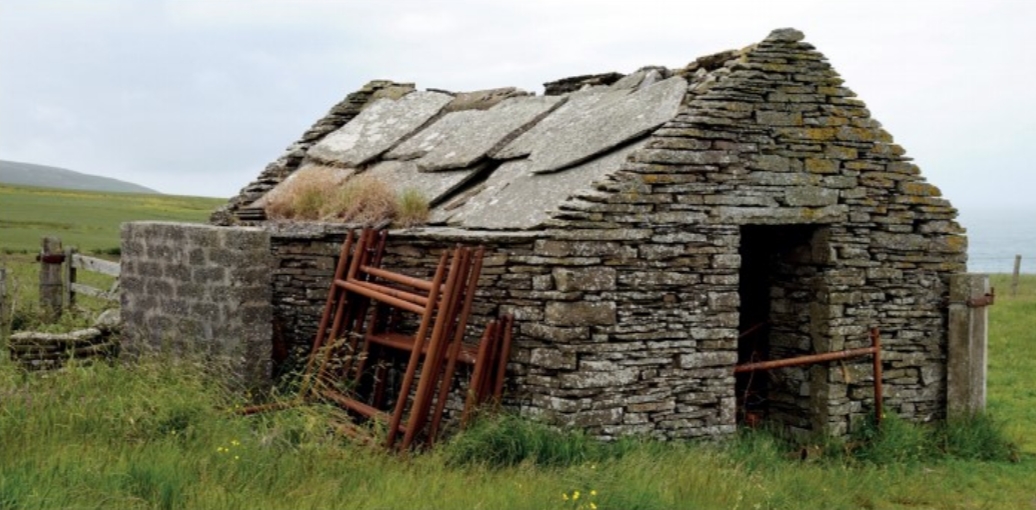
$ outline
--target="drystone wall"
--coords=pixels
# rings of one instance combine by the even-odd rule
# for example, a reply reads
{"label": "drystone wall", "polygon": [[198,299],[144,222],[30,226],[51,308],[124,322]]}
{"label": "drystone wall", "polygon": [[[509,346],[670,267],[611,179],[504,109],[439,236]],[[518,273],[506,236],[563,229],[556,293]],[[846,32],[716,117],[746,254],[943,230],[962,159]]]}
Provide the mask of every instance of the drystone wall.
{"label": "drystone wall", "polygon": [[[691,263],[702,284],[693,286],[710,298],[703,302],[706,322],[692,325],[700,338],[714,339],[717,345],[702,343],[700,355],[730,356],[736,346],[736,322],[716,323],[716,317],[737,312],[741,225],[823,225],[825,239],[813,246],[809,266],[800,282],[807,282],[794,296],[779,289],[772,307],[789,297],[800,302],[799,312],[808,310],[808,324],[798,324],[797,351],[824,352],[868,345],[868,329],[878,327],[884,340],[887,405],[908,419],[927,420],[943,417],[946,404],[946,301],[949,274],[965,271],[966,243],[955,220],[956,212],[919,174],[919,170],[848,89],[824,59],[793,30],[781,30],[759,44],[731,55],[713,81],[691,85],[689,104],[677,118],[661,127],[613,180],[569,203],[551,235],[577,235],[583,229],[603,229],[654,240],[672,236],[684,241],[667,246],[638,246],[639,257],[665,265]],[[867,360],[843,365],[777,371],[784,386],[798,390],[788,400],[803,407],[798,414],[809,419],[797,429],[844,433],[872,407]],[[699,246],[711,248],[703,258]],[[770,318],[779,320],[780,307]]]}
{"label": "drystone wall", "polygon": [[122,225],[121,314],[125,325],[122,336],[122,352],[131,356],[160,352],[170,352],[199,355],[224,366],[230,375],[227,380],[243,388],[261,389],[270,385],[272,308],[271,302],[269,234],[260,228],[222,228],[204,225],[155,222],[135,222]]}
{"label": "drystone wall", "polygon": [[[516,315],[515,348],[509,367],[507,405],[556,424],[580,427],[601,438],[638,433],[666,438],[716,435],[734,431],[733,366],[737,356],[722,348],[710,325],[737,332],[736,298],[696,287],[714,280],[732,281],[736,297],[736,267],[710,268],[724,261],[713,261],[710,252],[728,251],[711,244],[736,242],[734,234],[698,245],[699,254],[676,259],[665,254],[694,243],[695,236],[681,236],[676,229],[653,236],[646,231],[562,232],[550,239],[541,232],[477,232],[440,228],[390,232],[384,266],[427,277],[442,250],[456,243],[485,246],[487,251],[468,340],[474,340],[487,319],[506,312]],[[288,366],[299,366],[316,330],[343,235],[332,227],[308,226],[273,233],[275,317]]]}

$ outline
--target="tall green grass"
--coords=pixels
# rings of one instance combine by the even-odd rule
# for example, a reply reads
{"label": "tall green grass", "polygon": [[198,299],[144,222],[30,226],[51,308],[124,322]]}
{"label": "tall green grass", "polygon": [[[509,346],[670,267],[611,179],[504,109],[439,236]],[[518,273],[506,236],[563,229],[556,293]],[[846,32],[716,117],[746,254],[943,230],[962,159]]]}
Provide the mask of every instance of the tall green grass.
{"label": "tall green grass", "polygon": [[[314,405],[243,418],[232,411],[244,401],[215,383],[210,368],[200,363],[154,358],[134,366],[76,366],[49,374],[25,374],[0,361],[0,508],[586,508],[657,509],[680,508],[889,508],[915,506],[934,508],[1025,507],[1035,497],[1036,459],[1023,453],[1016,462],[939,452],[937,440],[926,444],[927,455],[911,460],[833,454],[801,460],[796,449],[770,434],[755,432],[721,443],[627,441],[601,444],[575,432],[559,431],[508,415],[489,418],[430,452],[401,455],[353,444],[332,432],[327,424],[341,417],[335,409]],[[907,444],[895,431],[885,449]]]}
{"label": "tall green grass", "polygon": [[990,284],[996,289],[996,303],[989,308],[988,381],[988,409],[991,414],[1004,421],[1008,434],[1019,443],[1023,451],[1036,454],[1036,275],[1022,275],[1016,296],[1010,293],[1010,275],[992,275]]}

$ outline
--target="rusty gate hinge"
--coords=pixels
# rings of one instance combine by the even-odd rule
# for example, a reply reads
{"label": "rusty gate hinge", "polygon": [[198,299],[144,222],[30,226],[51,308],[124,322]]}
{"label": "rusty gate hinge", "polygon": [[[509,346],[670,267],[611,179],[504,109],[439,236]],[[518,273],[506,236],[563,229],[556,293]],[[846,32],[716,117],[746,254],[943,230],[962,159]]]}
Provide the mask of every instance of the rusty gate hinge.
{"label": "rusty gate hinge", "polygon": [[995,303],[995,288],[991,288],[989,292],[979,297],[969,299],[966,303],[968,307],[974,308],[990,306]]}

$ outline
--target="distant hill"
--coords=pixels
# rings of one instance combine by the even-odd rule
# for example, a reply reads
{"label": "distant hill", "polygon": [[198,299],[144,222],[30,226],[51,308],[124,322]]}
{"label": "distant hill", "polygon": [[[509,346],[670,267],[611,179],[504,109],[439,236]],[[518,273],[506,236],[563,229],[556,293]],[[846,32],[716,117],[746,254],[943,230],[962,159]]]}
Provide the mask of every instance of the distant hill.
{"label": "distant hill", "polygon": [[64,189],[110,192],[143,193],[160,193],[155,190],[135,184],[111,178],[85,174],[62,168],[34,164],[0,160],[0,183],[15,185]]}

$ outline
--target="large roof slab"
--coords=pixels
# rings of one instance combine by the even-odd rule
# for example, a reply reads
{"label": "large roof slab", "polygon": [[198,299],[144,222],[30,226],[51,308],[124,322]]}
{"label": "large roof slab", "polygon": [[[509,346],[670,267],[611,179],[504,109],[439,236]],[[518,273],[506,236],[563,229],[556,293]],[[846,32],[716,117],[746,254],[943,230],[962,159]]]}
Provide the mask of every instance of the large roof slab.
{"label": "large roof slab", "polygon": [[527,96],[507,99],[486,110],[472,109],[448,113],[388,153],[385,158],[396,159],[411,159],[422,171],[438,171],[468,167],[485,157],[493,149],[521,132],[523,128],[537,120],[563,101],[561,97]]}
{"label": "large roof slab", "polygon": [[410,93],[397,100],[382,98],[365,107],[358,116],[310,148],[307,154],[310,158],[325,163],[346,167],[357,167],[376,158],[422,126],[435,116],[444,107],[452,101],[453,96],[439,92],[420,91]]}
{"label": "large roof slab", "polygon": [[548,173],[563,170],[592,158],[628,141],[648,133],[675,117],[687,89],[687,83],[681,76],[674,77],[634,90],[625,83],[620,87],[599,87],[570,94],[568,101],[494,156],[503,159],[527,156],[531,162],[530,171],[534,173]]}
{"label": "large roof slab", "polygon": [[491,174],[478,193],[466,199],[462,197],[439,208],[433,215],[433,221],[446,223],[452,226],[480,229],[530,229],[540,227],[556,212],[565,200],[580,191],[591,189],[594,183],[603,179],[617,171],[632,153],[645,145],[646,141],[640,141],[611,152],[605,155],[560,172],[548,173],[535,173],[535,161],[524,159],[509,161],[503,164]]}

